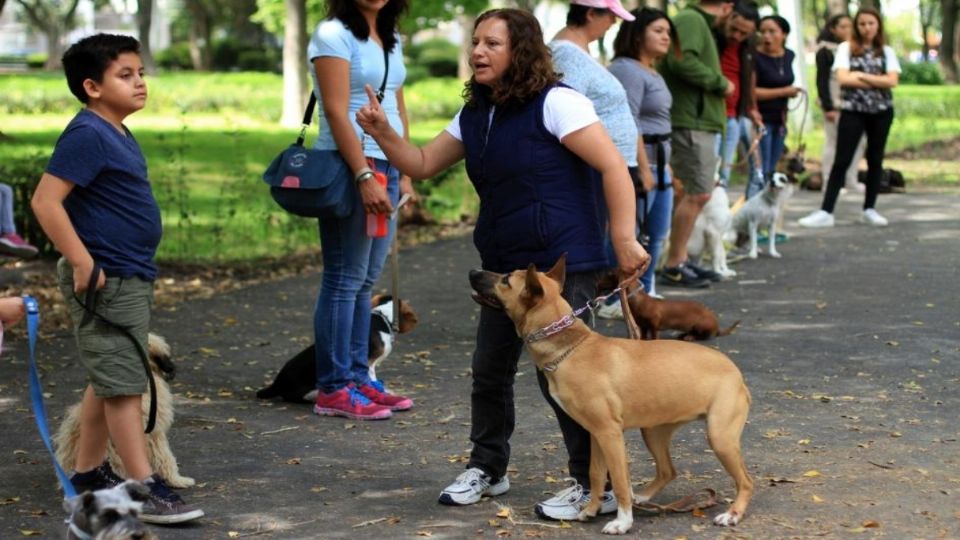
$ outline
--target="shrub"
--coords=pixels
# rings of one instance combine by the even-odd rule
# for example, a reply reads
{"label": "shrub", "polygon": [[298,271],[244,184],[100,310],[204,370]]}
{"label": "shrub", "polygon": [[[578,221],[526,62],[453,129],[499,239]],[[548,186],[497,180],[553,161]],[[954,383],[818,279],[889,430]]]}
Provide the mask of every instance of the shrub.
{"label": "shrub", "polygon": [[940,85],[944,84],[944,79],[938,63],[930,62],[924,62],[914,63],[904,62],[902,65],[902,71],[900,75],[900,83],[905,84],[932,85]]}
{"label": "shrub", "polygon": [[405,59],[406,72],[406,76],[404,84],[407,86],[423,80],[429,78],[430,74],[427,68],[413,63],[410,59]]}
{"label": "shrub", "polygon": [[170,44],[168,48],[155,53],[155,60],[160,67],[171,70],[193,70],[193,65],[190,54],[190,48],[188,43],[184,42]]}
{"label": "shrub", "polygon": [[32,69],[40,69],[44,67],[48,59],[48,55],[45,53],[36,53],[27,55],[26,60],[28,67]]}
{"label": "shrub", "polygon": [[460,47],[442,38],[436,38],[409,47],[407,52],[413,63],[426,68],[430,75],[434,77],[456,77],[459,63]]}
{"label": "shrub", "polygon": [[11,157],[0,162],[0,179],[12,187],[14,194],[14,222],[18,230],[24,238],[37,247],[41,256],[55,254],[55,248],[43,232],[30,206],[30,199],[49,159],[48,155],[38,153],[27,155]]}
{"label": "shrub", "polygon": [[279,72],[279,59],[276,51],[272,49],[266,50],[247,50],[240,52],[237,61],[237,66],[240,71],[260,71]]}

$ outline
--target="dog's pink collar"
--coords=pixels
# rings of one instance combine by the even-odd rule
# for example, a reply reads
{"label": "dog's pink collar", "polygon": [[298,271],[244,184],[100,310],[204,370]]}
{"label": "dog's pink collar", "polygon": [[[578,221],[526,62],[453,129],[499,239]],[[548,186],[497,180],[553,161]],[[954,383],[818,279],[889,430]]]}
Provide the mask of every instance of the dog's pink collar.
{"label": "dog's pink collar", "polygon": [[[524,342],[528,344],[548,338],[559,333],[573,325],[576,321],[579,313],[576,311],[567,315],[545,327],[530,333],[524,338]],[[584,311],[581,308],[580,312]]]}

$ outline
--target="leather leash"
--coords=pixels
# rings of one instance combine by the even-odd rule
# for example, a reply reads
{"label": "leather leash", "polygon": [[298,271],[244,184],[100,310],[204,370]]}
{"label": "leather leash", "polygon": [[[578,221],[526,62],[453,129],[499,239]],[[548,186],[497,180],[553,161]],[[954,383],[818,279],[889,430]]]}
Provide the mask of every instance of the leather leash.
{"label": "leather leash", "polygon": [[706,488],[697,492],[667,504],[662,505],[648,501],[642,502],[634,502],[632,506],[637,510],[652,514],[682,513],[709,508],[718,505],[716,490]]}
{"label": "leather leash", "polygon": [[156,383],[149,364],[148,353],[140,342],[129,329],[113,322],[96,312],[96,299],[98,294],[97,285],[99,276],[102,271],[99,265],[95,261],[83,302],[75,293],[74,298],[85,311],[84,315],[80,322],[80,326],[90,323],[94,319],[118,331],[130,339],[136,347],[140,355],[148,379],[150,394],[150,403],[147,423],[144,433],[149,434],[153,431],[156,423],[157,409],[157,398]]}
{"label": "leather leash", "polygon": [[39,379],[35,355],[40,316],[38,303],[32,296],[26,295],[23,298],[26,313],[29,349],[29,384],[32,406],[36,423],[42,440],[50,455],[57,476],[63,489],[65,499],[75,497],[77,493],[58,461],[52,446],[44,404],[41,384]]}

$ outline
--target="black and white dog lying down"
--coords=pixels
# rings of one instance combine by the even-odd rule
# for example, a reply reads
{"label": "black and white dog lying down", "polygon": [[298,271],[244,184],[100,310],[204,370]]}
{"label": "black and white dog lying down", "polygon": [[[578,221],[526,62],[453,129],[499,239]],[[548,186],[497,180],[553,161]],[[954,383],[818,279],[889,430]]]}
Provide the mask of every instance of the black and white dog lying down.
{"label": "black and white dog lying down", "polygon": [[138,519],[144,502],[149,498],[149,488],[137,481],[129,480],[112,488],[92,492],[88,491],[66,500],[64,506],[68,513],[66,539],[71,540],[148,540],[155,538]]}
{"label": "black and white dog lying down", "polygon": [[[271,399],[279,396],[283,401],[299,403],[313,403],[316,397],[316,370],[315,345],[312,344],[287,361],[281,369],[271,385],[258,391],[256,395],[261,399]],[[371,317],[368,358],[369,375],[372,380],[378,380],[376,376],[376,368],[392,351],[394,336],[392,327],[393,311],[393,298],[388,295],[377,295],[372,298],[373,307]],[[402,334],[413,330],[418,322],[417,316],[406,300],[400,300],[400,319],[397,331]]]}

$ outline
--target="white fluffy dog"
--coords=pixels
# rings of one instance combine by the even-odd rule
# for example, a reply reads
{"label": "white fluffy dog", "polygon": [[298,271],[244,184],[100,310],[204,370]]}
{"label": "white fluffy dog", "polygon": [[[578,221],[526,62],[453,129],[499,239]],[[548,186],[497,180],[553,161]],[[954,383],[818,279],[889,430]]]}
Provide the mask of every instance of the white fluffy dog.
{"label": "white fluffy dog", "polygon": [[786,175],[775,171],[766,181],[764,189],[750,198],[737,212],[733,217],[733,230],[737,232],[738,246],[747,241],[749,258],[754,259],[758,257],[757,236],[759,228],[769,227],[768,233],[769,241],[769,253],[771,257],[780,258],[781,254],[776,250],[776,235],[778,223],[778,219],[782,206],[792,193],[792,188]]}
{"label": "white fluffy dog", "polygon": [[[173,488],[183,488],[195,485],[195,480],[181,475],[176,459],[170,448],[167,434],[174,420],[173,399],[167,380],[173,377],[175,367],[171,359],[170,347],[163,337],[149,333],[148,352],[152,373],[156,383],[157,395],[157,411],[155,428],[147,437],[147,446],[148,460],[153,470],[161,476]],[[70,407],[54,438],[57,458],[65,469],[73,469],[76,458],[81,404],[78,403]],[[125,477],[125,469],[112,443],[108,443],[108,460],[111,466],[118,475]],[[148,413],[150,399],[149,391],[142,396],[142,412],[145,419]]]}
{"label": "white fluffy dog", "polygon": [[730,209],[729,197],[725,188],[718,184],[712,191],[711,197],[698,216],[691,234],[687,243],[687,250],[690,257],[694,260],[702,260],[705,256],[710,258],[712,270],[727,278],[736,276],[736,272],[728,267],[726,250],[724,244],[724,236],[730,230],[733,219]]}

